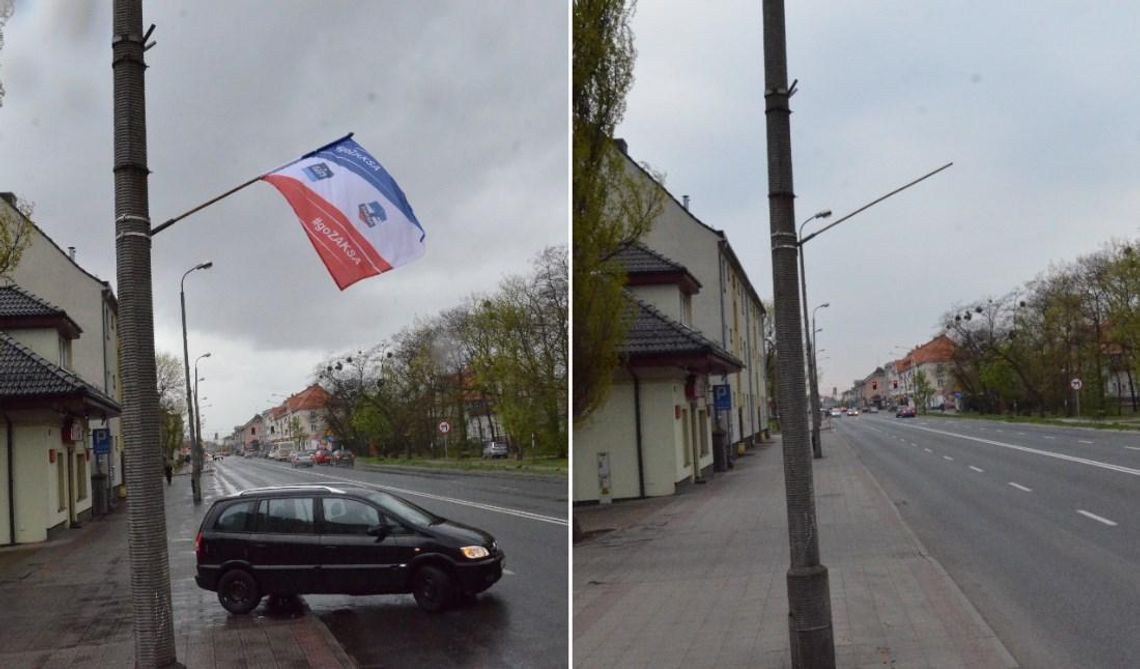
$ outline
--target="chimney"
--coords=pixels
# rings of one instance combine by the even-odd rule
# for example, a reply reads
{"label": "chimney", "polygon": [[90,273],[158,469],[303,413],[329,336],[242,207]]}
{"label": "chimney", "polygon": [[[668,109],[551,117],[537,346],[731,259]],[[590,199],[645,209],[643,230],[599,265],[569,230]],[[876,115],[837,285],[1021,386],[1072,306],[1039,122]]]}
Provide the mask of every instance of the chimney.
{"label": "chimney", "polygon": [[682,204],[683,208],[687,211],[689,210],[689,206],[690,196],[688,195],[682,195]]}
{"label": "chimney", "polygon": [[76,248],[73,246],[68,246],[68,255],[70,259],[74,262],[76,258]]}

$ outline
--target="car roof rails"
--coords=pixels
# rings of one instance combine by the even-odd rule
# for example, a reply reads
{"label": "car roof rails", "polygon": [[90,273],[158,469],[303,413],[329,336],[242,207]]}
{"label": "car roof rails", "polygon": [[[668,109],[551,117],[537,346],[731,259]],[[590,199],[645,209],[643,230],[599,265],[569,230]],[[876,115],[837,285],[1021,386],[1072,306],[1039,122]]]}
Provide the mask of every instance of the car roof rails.
{"label": "car roof rails", "polygon": [[237,493],[237,496],[242,496],[266,493],[271,492],[305,491],[310,491],[317,490],[339,494],[346,492],[340,488],[324,484],[292,484],[290,485],[271,486],[247,489]]}

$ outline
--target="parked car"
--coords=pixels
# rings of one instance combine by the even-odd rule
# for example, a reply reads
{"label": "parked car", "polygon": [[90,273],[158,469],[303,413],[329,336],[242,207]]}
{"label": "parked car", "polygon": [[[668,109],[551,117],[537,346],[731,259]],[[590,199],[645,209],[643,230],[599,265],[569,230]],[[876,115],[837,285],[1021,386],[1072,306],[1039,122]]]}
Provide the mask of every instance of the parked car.
{"label": "parked car", "polygon": [[354,467],[355,457],[353,452],[344,448],[342,448],[332,452],[331,456],[331,462],[333,466],[346,466],[352,468]]}
{"label": "parked car", "polygon": [[853,407],[848,409],[847,414],[849,416],[859,416],[860,412],[858,408]]}
{"label": "parked car", "polygon": [[484,447],[482,455],[483,458],[489,458],[493,459],[498,458],[507,458],[509,455],[509,450],[507,444],[500,442],[489,442]]}
{"label": "parked car", "polygon": [[900,405],[896,412],[896,417],[900,417],[904,418],[909,417],[914,418],[916,414],[914,407],[907,405]]}
{"label": "parked car", "polygon": [[269,487],[248,490],[216,500],[204,517],[195,541],[197,571],[195,581],[200,588],[216,592],[221,605],[232,614],[246,614],[256,608],[264,595],[340,594],[357,595],[411,593],[420,607],[433,613],[447,608],[460,597],[473,597],[501,579],[505,556],[492,536],[483,530],[444,519],[396,495],[354,484]]}
{"label": "parked car", "polygon": [[312,467],[314,463],[313,454],[311,451],[294,451],[290,456],[290,462],[293,467]]}
{"label": "parked car", "polygon": [[319,448],[313,454],[313,463],[319,465],[324,465],[331,464],[331,459],[329,449]]}
{"label": "parked car", "polygon": [[874,406],[872,406],[867,409],[868,414],[869,413],[875,414],[879,413],[879,409]]}

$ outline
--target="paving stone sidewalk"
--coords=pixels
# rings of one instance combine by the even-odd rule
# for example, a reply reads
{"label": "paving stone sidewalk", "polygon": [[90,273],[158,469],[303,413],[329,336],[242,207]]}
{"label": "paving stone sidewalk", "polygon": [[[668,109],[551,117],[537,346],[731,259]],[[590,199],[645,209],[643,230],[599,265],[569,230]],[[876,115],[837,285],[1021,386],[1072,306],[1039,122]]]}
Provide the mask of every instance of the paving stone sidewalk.
{"label": "paving stone sidewalk", "polygon": [[[737,460],[735,469],[674,497],[574,510],[589,538],[573,546],[573,651],[575,667],[789,667],[786,582],[789,554],[781,445],[778,440]],[[824,459],[813,461],[822,561],[829,571],[837,666],[859,668],[1004,668],[1018,665],[939,563],[927,554],[888,498],[840,435],[824,433]]]}
{"label": "paving stone sidewalk", "polygon": [[[68,531],[61,539],[37,546],[0,548],[0,667],[11,669],[62,667],[91,668],[134,667],[134,654],[129,595],[130,574],[127,547],[127,511],[125,503],[107,517],[89,521],[81,528]],[[264,604],[250,616],[231,616],[220,607],[213,593],[199,589],[194,582],[193,539],[201,518],[215,493],[209,474],[202,478],[207,501],[198,507],[192,504],[188,475],[175,476],[172,486],[165,488],[176,652],[178,661],[187,668],[338,668],[355,666],[322,622],[306,608],[299,606],[273,611]]]}

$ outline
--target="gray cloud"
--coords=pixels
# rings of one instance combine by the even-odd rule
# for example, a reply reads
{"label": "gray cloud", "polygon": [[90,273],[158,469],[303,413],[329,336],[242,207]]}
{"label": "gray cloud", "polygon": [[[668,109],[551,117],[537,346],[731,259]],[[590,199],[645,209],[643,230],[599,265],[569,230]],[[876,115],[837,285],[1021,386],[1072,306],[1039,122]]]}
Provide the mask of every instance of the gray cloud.
{"label": "gray cloud", "polygon": [[[840,216],[950,160],[955,167],[814,239],[806,248],[809,303],[832,303],[819,313],[823,389],[842,388],[896,356],[893,346],[921,343],[936,333],[938,317],[954,303],[1007,292],[1057,262],[1091,252],[1112,237],[1138,237],[1140,194],[1140,83],[1131,75],[1140,65],[1140,53],[1131,29],[1140,19],[1140,8],[1120,2],[1091,12],[1068,2],[1038,2],[1030,13],[1013,4],[883,0],[857,3],[786,2],[789,79],[799,79],[799,91],[791,100],[797,222],[826,207]],[[618,132],[629,140],[632,155],[665,172],[671,192],[692,195],[692,210],[706,223],[725,230],[760,293],[772,296],[767,197],[762,20],[759,3],[739,1],[687,7],[642,1],[633,25],[639,56],[627,116]]]}
{"label": "gray cloud", "polygon": [[[157,235],[153,249],[157,349],[181,355],[178,285],[182,272],[207,259],[216,266],[186,279],[192,354],[213,350],[202,392],[212,397],[205,432],[223,432],[269,405],[268,394],[301,389],[320,355],[376,343],[421,317],[455,305],[473,293],[491,292],[505,275],[527,272],[531,258],[546,245],[567,243],[568,11],[565,5],[518,0],[497,2],[148,2],[144,21],[156,24],[157,47],[148,52],[147,97],[151,215],[156,224],[350,131],[397,178],[429,235],[424,259],[338,292],[285,201],[268,184],[255,185]],[[0,186],[36,203],[35,220],[62,246],[77,246],[81,265],[114,283],[110,4],[19,3],[6,29],[0,69],[8,93],[0,112]]]}

